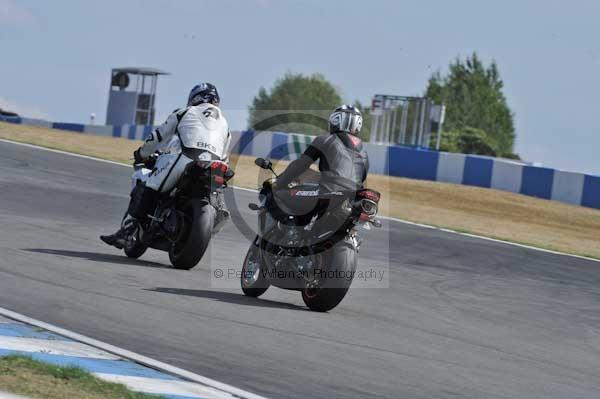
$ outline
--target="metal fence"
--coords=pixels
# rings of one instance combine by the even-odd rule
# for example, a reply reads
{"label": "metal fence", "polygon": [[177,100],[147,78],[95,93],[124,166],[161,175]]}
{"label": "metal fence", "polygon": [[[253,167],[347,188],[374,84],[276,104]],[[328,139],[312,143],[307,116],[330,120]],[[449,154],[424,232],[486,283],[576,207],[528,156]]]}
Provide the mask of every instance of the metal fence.
{"label": "metal fence", "polygon": [[[439,142],[444,115],[444,106],[435,104],[431,99],[423,97],[417,97],[386,95],[375,95],[372,102],[371,113],[372,119],[370,137],[370,143],[395,144],[425,148],[435,147],[439,149]],[[436,141],[432,143],[431,133],[436,133]]]}

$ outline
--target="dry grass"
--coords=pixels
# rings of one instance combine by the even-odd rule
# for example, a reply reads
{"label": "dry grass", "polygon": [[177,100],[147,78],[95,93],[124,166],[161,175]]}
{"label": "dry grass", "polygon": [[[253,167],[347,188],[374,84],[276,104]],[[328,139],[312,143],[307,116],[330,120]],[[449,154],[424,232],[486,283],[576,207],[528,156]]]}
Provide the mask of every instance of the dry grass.
{"label": "dry grass", "polygon": [[105,382],[95,377],[91,374],[81,369],[73,367],[60,367],[36,361],[30,358],[22,356],[9,356],[0,359],[0,389],[19,395],[25,395],[33,399],[153,399],[158,399],[161,397],[129,391],[124,385]]}
{"label": "dry grass", "polygon": [[[501,191],[442,183],[375,175],[369,177],[368,186],[382,192],[381,210],[383,214],[421,223],[439,226],[505,240],[581,255],[600,258],[600,210],[578,207]],[[122,162],[130,162],[131,154],[140,142],[123,139],[80,134],[20,125],[0,123],[0,137]],[[233,184],[243,187],[256,188],[263,179],[250,156],[231,157],[236,173]],[[282,170],[287,162],[277,162],[277,169]]]}
{"label": "dry grass", "polygon": [[568,205],[554,201],[545,200],[502,191],[441,183],[383,176],[373,176],[369,178],[369,186],[376,187],[386,194],[383,198],[383,209],[390,209],[391,215],[419,223],[429,224],[549,249],[592,257],[600,258],[600,210]]}
{"label": "dry grass", "polygon": [[122,138],[117,138],[71,132],[45,128],[0,122],[0,138],[61,150],[122,162],[129,163],[133,152],[140,144],[140,142]]}

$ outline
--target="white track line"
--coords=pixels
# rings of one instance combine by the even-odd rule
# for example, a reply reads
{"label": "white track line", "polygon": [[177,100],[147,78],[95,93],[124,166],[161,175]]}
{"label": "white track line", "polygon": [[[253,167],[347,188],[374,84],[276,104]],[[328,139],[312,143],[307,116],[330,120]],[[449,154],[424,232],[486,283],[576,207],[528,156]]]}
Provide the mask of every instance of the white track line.
{"label": "white track line", "polygon": [[[383,219],[395,222],[444,232],[487,241],[504,244],[551,254],[570,257],[600,263],[600,259],[566,253],[508,241],[478,235],[430,225],[413,222],[397,218],[385,216],[379,216]],[[43,150],[76,157],[122,166],[131,167],[131,165],[127,164],[103,159],[64,151],[52,149],[40,146],[3,139],[0,139],[0,142],[24,146],[40,150]],[[231,186],[238,190],[252,192],[258,192],[258,190],[234,186]]]}
{"label": "white track line", "polygon": [[162,380],[144,377],[118,375],[102,373],[94,373],[95,376],[106,381],[125,385],[131,390],[149,394],[162,395],[172,395],[192,397],[200,397],[203,399],[235,399],[235,397],[228,394],[225,396],[223,392],[211,388],[187,381]]}
{"label": "white track line", "polygon": [[234,396],[239,398],[248,399],[265,399],[265,398],[245,391],[240,389],[182,369],[170,365],[136,353],[94,339],[48,323],[34,319],[10,310],[0,307],[0,315],[53,332],[60,335],[105,351],[121,357],[182,378]]}

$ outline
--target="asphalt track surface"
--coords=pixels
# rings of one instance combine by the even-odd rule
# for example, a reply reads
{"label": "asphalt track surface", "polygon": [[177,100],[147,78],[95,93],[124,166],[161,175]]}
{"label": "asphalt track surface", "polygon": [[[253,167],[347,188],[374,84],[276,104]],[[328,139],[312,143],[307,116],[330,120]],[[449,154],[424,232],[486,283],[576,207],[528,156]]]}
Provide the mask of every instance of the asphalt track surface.
{"label": "asphalt track surface", "polygon": [[[137,262],[98,241],[98,234],[115,230],[127,202],[130,170],[124,167],[0,142],[0,306],[271,398],[600,398],[600,263],[556,255],[394,222],[385,222],[382,230],[367,232],[361,254],[361,269],[389,272],[389,288],[353,289],[339,307],[326,315],[307,311],[298,293],[271,288],[260,300],[243,297],[239,288],[219,289],[211,275],[217,267],[238,269],[249,244],[244,230],[231,222],[212,243],[209,254],[197,268],[189,272],[170,269],[167,254],[151,250]],[[254,215],[246,207],[256,194],[236,189],[232,194],[249,229],[255,224]]]}

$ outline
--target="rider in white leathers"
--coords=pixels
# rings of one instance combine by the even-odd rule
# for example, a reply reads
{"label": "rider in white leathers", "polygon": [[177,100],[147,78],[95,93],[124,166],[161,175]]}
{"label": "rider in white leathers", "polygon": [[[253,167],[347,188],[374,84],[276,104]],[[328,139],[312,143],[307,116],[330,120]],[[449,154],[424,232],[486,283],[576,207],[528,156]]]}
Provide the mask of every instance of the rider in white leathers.
{"label": "rider in white leathers", "polygon": [[[152,172],[144,177],[144,185],[135,186],[128,211],[129,215],[139,219],[144,218],[154,210],[159,193],[169,192],[176,184],[188,163],[199,160],[212,160],[229,161],[229,149],[231,137],[226,119],[218,106],[220,101],[216,87],[209,83],[204,83],[194,87],[190,93],[187,107],[177,110],[170,115],[165,122],[152,133],[141,147],[134,152],[135,163],[141,163],[157,151],[163,152],[158,158]],[[126,244],[127,231],[121,227],[116,233],[99,237],[106,243],[121,249]],[[221,198],[221,209],[217,209],[217,224],[222,225],[229,215]]]}

